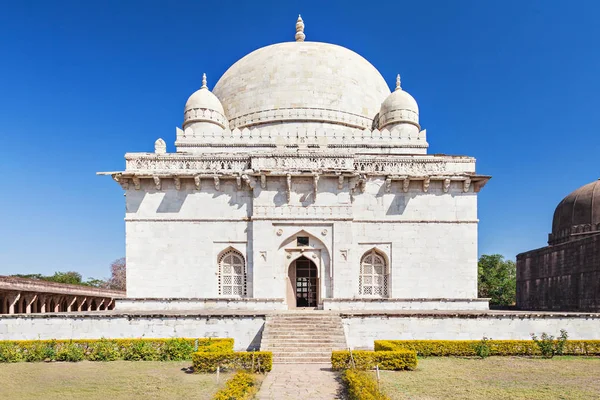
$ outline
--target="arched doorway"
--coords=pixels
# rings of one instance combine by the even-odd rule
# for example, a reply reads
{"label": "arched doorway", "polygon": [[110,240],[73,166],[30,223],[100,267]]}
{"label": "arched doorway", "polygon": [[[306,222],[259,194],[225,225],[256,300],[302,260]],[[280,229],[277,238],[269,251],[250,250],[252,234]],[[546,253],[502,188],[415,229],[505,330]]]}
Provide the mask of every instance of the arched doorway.
{"label": "arched doorway", "polygon": [[314,262],[303,256],[290,263],[288,274],[289,279],[288,296],[288,304],[290,308],[299,307],[317,307],[319,299],[319,284],[318,271]]}

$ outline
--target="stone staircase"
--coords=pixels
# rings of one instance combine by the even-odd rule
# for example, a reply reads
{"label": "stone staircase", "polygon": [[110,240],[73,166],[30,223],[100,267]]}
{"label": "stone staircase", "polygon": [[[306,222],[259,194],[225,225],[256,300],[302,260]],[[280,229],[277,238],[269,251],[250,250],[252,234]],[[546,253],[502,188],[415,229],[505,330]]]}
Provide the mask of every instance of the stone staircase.
{"label": "stone staircase", "polygon": [[273,355],[273,364],[280,364],[330,363],[332,350],[339,350],[346,349],[346,340],[343,328],[341,317],[335,314],[319,312],[296,312],[268,315],[262,335],[261,346],[261,351],[271,351]]}

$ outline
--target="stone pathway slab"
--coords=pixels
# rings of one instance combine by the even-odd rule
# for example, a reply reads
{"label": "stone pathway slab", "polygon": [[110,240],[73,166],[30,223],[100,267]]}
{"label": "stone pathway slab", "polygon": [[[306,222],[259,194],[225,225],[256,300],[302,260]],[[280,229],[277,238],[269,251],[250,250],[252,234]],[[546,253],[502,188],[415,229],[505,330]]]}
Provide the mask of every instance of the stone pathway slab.
{"label": "stone pathway slab", "polygon": [[265,378],[257,395],[257,400],[278,400],[282,399],[299,400],[324,400],[343,399],[342,394],[342,386],[338,379],[338,374],[331,370],[331,364],[275,364],[272,371]]}

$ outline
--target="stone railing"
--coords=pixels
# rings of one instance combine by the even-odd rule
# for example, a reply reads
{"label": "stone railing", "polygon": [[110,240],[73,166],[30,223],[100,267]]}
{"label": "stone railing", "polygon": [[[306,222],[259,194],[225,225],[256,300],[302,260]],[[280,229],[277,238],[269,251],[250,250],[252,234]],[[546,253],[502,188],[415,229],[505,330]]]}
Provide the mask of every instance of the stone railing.
{"label": "stone railing", "polygon": [[354,161],[354,167],[356,172],[372,174],[375,173],[401,175],[411,176],[420,175],[470,173],[475,173],[475,159],[468,157],[445,157],[441,159],[438,157],[425,157],[415,156],[413,157],[397,157],[359,158]]}
{"label": "stone railing", "polygon": [[177,128],[177,137],[176,146],[191,147],[213,147],[239,145],[259,145],[275,147],[295,146],[340,147],[378,146],[385,147],[404,147],[427,148],[426,135],[425,130],[419,132],[408,129],[397,128],[392,130],[349,129],[295,128],[277,126],[250,129],[246,128],[242,129],[224,130],[220,132],[195,132],[191,127],[184,130]]}
{"label": "stone railing", "polygon": [[354,156],[351,154],[320,154],[316,152],[312,154],[304,153],[282,153],[280,154],[274,153],[266,155],[253,156],[251,160],[251,168],[256,171],[298,170],[305,171],[333,170],[350,171],[354,169]]}
{"label": "stone railing", "polygon": [[335,153],[316,150],[300,152],[281,149],[254,155],[230,155],[226,154],[198,155],[175,153],[168,154],[130,153],[126,155],[126,174],[131,172],[137,175],[159,175],[234,174],[268,172],[272,173],[303,172],[307,173],[328,171],[367,174],[406,176],[475,174],[475,159],[468,157],[434,156],[404,156],[370,157],[358,156],[351,153]]}
{"label": "stone railing", "polygon": [[193,156],[177,154],[160,155],[148,154],[132,154],[130,153],[126,155],[126,171],[146,171],[150,173],[158,173],[162,172],[166,173],[178,171],[209,171],[213,172],[218,171],[235,171],[239,172],[244,171],[250,168],[250,158],[247,156],[230,156],[226,155],[210,156]]}

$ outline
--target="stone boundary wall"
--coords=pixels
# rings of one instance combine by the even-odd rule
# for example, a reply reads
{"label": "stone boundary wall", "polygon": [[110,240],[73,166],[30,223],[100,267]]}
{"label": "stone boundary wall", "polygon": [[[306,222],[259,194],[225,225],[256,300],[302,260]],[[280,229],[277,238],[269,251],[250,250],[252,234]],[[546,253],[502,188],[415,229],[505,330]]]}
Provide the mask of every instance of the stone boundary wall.
{"label": "stone boundary wall", "polygon": [[528,310],[552,310],[600,312],[600,234],[556,245],[534,250],[517,255],[517,308]]}
{"label": "stone boundary wall", "polygon": [[485,337],[501,340],[531,340],[531,333],[540,334],[544,332],[557,336],[562,328],[567,331],[570,339],[600,339],[600,314],[488,313],[451,313],[363,314],[341,313],[348,346],[354,349],[373,349],[373,340],[479,340]]}
{"label": "stone boundary wall", "polygon": [[265,299],[245,298],[233,299],[221,298],[205,299],[183,298],[124,298],[115,300],[116,303],[115,308],[118,312],[129,311],[182,311],[216,309],[225,310],[268,310],[287,310],[288,307],[284,299]]}
{"label": "stone boundary wall", "polygon": [[241,351],[259,349],[265,315],[201,315],[195,314],[183,315],[154,313],[150,314],[124,314],[75,313],[71,314],[56,314],[4,315],[0,316],[0,340],[70,339],[131,338],[198,338],[209,337],[234,339],[234,350]]}
{"label": "stone boundary wall", "polygon": [[[341,313],[348,346],[357,349],[373,349],[373,340],[479,340],[485,336],[494,339],[530,340],[530,333],[540,334],[544,332],[555,335],[562,329],[566,329],[571,339],[600,339],[600,314],[552,313],[431,311],[427,312],[363,312]],[[0,340],[71,339],[130,338],[214,337],[229,337],[235,339],[235,350],[250,350],[259,348],[266,316],[270,312],[256,313],[240,311],[236,313],[229,312],[217,313],[196,313],[192,314],[160,312],[148,313],[90,313],[7,315],[0,316]]]}
{"label": "stone boundary wall", "polygon": [[479,311],[489,310],[489,299],[452,299],[448,298],[430,299],[425,298],[421,299],[396,299],[392,298],[386,299],[379,298],[369,299],[346,299],[335,298],[331,299],[323,299],[323,308],[326,310],[334,310],[342,312],[352,310],[358,311],[363,310],[373,311],[426,310],[434,311],[437,310],[456,310]]}

